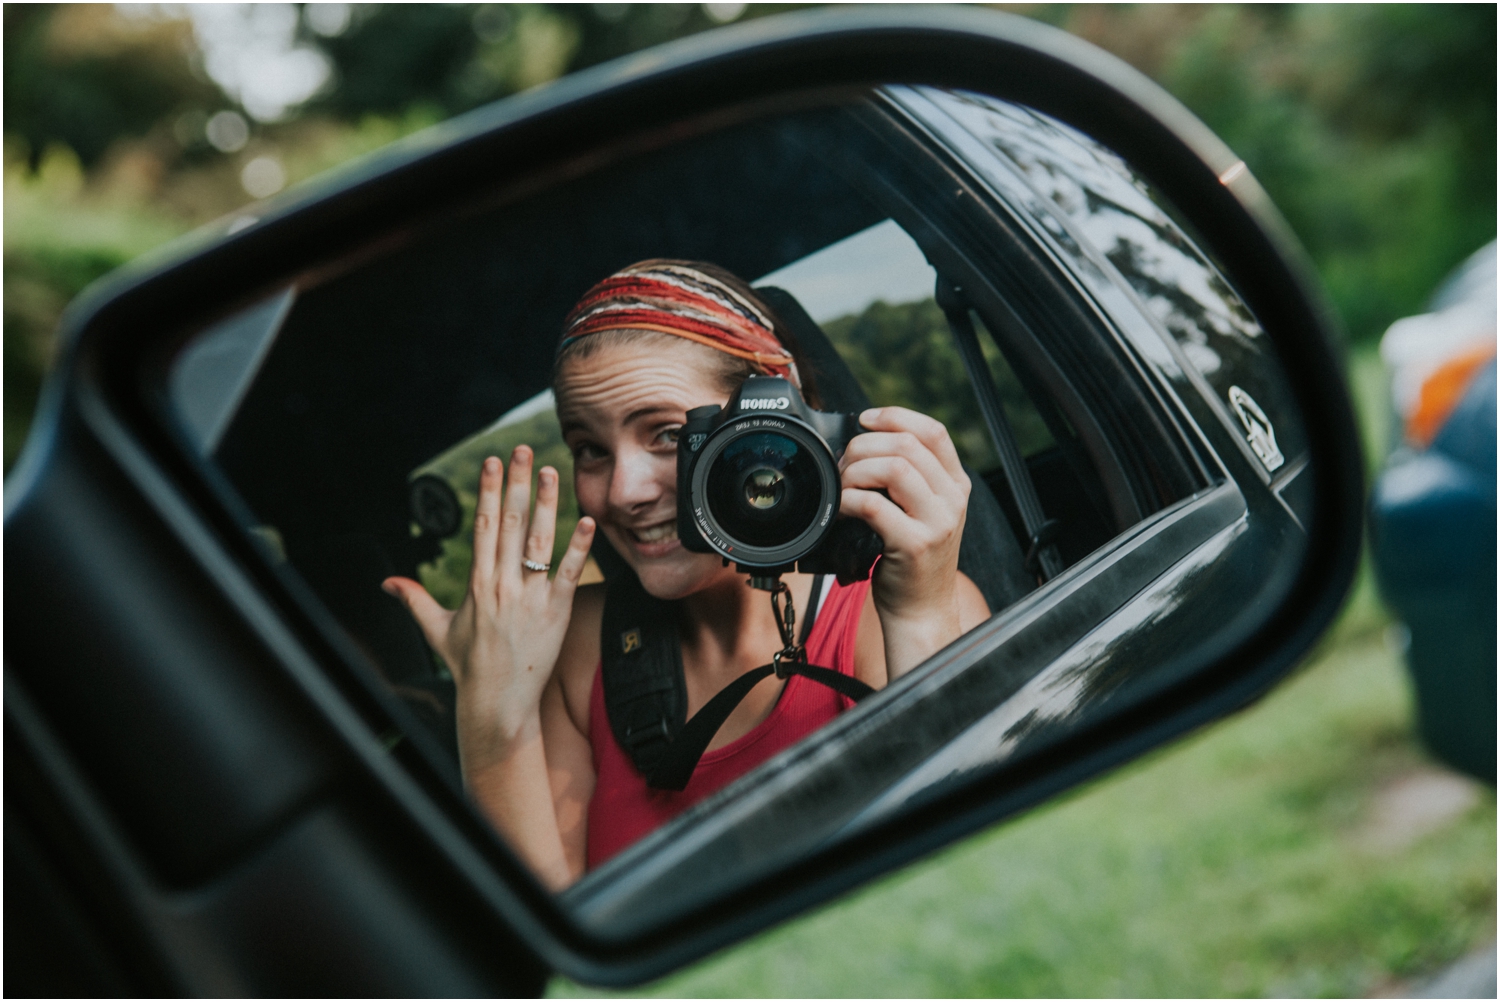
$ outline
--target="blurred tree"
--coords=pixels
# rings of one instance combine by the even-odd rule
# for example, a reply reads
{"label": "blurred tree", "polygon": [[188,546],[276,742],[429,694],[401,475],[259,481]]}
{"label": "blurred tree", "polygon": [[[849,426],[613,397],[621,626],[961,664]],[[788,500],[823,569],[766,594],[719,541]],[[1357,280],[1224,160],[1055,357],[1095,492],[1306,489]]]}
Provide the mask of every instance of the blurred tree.
{"label": "blurred tree", "polygon": [[1373,340],[1395,319],[1419,310],[1429,292],[1450,268],[1495,235],[1496,134],[1495,9],[1492,5],[1411,5],[1106,7],[1089,5],[1048,13],[1065,27],[1116,53],[1165,85],[1243,157],[1306,246],[1354,340]]}
{"label": "blurred tree", "polygon": [[4,88],[4,125],[6,137],[24,139],[33,170],[47,145],[59,143],[71,148],[87,168],[97,164],[114,142],[124,137],[141,137],[155,129],[168,128],[180,114],[222,107],[226,100],[217,87],[193,69],[193,36],[185,21],[119,17],[109,5],[4,4],[3,14]]}
{"label": "blurred tree", "polygon": [[323,37],[308,28],[309,39],[322,47],[334,63],[335,83],[326,96],[312,101],[308,110],[327,112],[337,117],[354,118],[369,112],[398,112],[413,104],[429,104],[449,115],[476,104],[476,96],[466,94],[465,73],[480,43],[473,26],[473,12],[464,5],[436,4],[355,5],[346,27],[333,37]]}
{"label": "blurred tree", "polygon": [[[947,427],[963,462],[980,471],[993,469],[998,461],[976,397],[956,348],[946,317],[932,298],[895,305],[877,300],[858,314],[831,319],[822,326],[876,406],[903,406],[934,417]],[[990,364],[1002,404],[1023,454],[1030,456],[1053,445],[1053,437],[1014,373],[981,325],[980,345]]]}
{"label": "blurred tree", "polygon": [[[1314,102],[1325,110],[1332,122],[1376,142],[1411,138],[1436,130],[1454,137],[1464,195],[1494,201],[1496,173],[1496,6],[1489,4],[1457,5],[1395,4],[1357,6],[1323,33],[1320,57],[1335,72],[1319,74],[1333,86],[1310,80],[1306,88]],[[1323,10],[1310,16],[1322,19],[1330,16]]]}
{"label": "blurred tree", "polygon": [[802,4],[757,5],[748,11],[745,4],[355,4],[346,25],[330,35],[304,18],[303,40],[320,46],[334,62],[337,83],[329,92],[308,107],[350,119],[369,112],[389,114],[417,105],[431,106],[450,116],[567,73],[746,16],[760,16]]}
{"label": "blurred tree", "polygon": [[754,18],[806,6],[802,4],[667,4],[621,3],[606,4],[570,5],[567,9],[574,12],[579,42],[567,69],[572,71],[594,65],[657,44],[719,26],[729,20]]}

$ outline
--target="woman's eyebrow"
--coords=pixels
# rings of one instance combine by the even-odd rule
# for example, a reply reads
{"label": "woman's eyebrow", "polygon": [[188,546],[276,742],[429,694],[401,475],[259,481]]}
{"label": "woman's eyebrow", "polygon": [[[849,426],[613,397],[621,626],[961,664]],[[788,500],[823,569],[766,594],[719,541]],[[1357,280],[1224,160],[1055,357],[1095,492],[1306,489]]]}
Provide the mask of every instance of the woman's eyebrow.
{"label": "woman's eyebrow", "polygon": [[635,410],[627,414],[623,423],[628,425],[639,419],[663,413],[675,414],[679,412],[678,408],[669,404],[653,404]]}
{"label": "woman's eyebrow", "polygon": [[[663,414],[677,415],[682,411],[677,405],[670,403],[652,403],[629,412],[622,420],[622,425],[629,425],[637,420]],[[573,413],[561,412],[558,417],[561,432],[565,436],[574,431],[589,431],[589,424],[586,419]]]}

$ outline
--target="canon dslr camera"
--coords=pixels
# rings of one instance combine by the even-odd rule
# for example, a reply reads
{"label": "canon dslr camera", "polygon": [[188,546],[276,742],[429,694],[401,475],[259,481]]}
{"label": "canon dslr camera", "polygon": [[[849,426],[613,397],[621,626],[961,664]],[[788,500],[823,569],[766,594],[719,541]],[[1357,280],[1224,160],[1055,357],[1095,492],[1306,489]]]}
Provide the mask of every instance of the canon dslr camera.
{"label": "canon dslr camera", "polygon": [[678,533],[684,548],[696,552],[715,552],[737,564],[739,569],[761,578],[797,569],[805,573],[833,573],[843,583],[866,578],[881,549],[881,539],[862,520],[839,516],[841,484],[837,461],[852,437],[861,432],[856,414],[820,412],[809,407],[789,380],[772,376],[749,376],[723,409],[713,405],[690,410],[678,438]]}

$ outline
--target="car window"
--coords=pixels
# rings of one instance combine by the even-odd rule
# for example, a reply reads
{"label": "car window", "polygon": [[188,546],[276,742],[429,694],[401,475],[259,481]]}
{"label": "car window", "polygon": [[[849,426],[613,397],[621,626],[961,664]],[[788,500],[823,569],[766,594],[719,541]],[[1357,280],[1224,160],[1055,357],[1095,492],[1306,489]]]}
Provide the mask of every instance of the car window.
{"label": "car window", "polygon": [[1067,226],[1052,226],[1053,236],[1064,242],[1083,242],[1105,258],[1177,343],[1190,366],[1212,386],[1220,402],[1237,420],[1232,429],[1242,436],[1262,425],[1273,436],[1274,444],[1261,434],[1250,444],[1269,474],[1304,456],[1306,447],[1300,420],[1269,341],[1259,323],[1229,283],[1174,220],[1169,205],[1118,156],[1081,133],[1034,110],[976,95],[927,89],[923,93],[964,128],[1005,159]]}
{"label": "car window", "polygon": [[[970,382],[953,345],[949,325],[933,296],[937,274],[912,238],[890,219],[759,279],[758,285],[781,285],[806,304],[860,380],[876,406],[901,405],[938,417],[948,428],[966,464],[980,471],[991,471],[998,461]],[[985,339],[986,359],[1001,390],[1008,416],[1026,454],[1033,454],[1051,445],[1051,437],[1038,412],[991,340]]]}

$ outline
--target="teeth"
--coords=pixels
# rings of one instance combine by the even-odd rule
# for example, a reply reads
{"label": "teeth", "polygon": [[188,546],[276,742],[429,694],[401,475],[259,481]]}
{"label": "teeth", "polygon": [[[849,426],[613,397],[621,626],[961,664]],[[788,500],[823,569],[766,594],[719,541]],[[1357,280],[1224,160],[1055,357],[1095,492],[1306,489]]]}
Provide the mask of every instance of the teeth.
{"label": "teeth", "polygon": [[667,522],[657,525],[632,531],[638,541],[645,543],[652,543],[674,538],[677,536],[676,526],[674,522]]}

